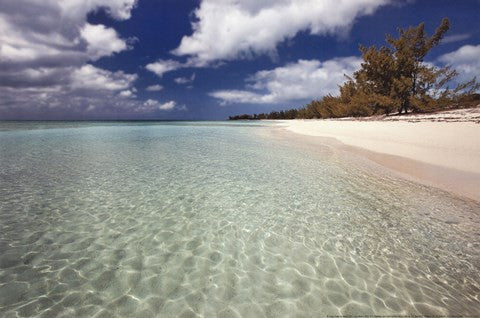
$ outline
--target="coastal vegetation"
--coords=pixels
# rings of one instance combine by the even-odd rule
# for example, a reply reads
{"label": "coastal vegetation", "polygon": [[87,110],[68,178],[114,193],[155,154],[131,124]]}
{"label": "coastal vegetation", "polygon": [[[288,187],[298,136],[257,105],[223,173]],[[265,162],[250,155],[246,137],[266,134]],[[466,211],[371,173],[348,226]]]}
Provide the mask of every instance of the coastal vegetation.
{"label": "coastal vegetation", "polygon": [[480,95],[476,93],[480,87],[475,78],[463,83],[459,83],[455,80],[458,75],[457,71],[448,66],[440,67],[425,62],[425,57],[434,47],[438,46],[450,26],[449,20],[445,17],[432,36],[426,34],[424,23],[405,29],[399,29],[399,34],[397,38],[387,34],[386,41],[387,45],[381,47],[360,45],[362,60],[360,68],[339,87],[339,91],[336,96],[328,95],[317,100],[313,100],[302,108],[251,115],[246,114],[228,117],[232,120],[255,119],[289,119],[300,118],[304,119],[319,118],[359,117],[364,116],[430,112],[475,105],[480,102]]}

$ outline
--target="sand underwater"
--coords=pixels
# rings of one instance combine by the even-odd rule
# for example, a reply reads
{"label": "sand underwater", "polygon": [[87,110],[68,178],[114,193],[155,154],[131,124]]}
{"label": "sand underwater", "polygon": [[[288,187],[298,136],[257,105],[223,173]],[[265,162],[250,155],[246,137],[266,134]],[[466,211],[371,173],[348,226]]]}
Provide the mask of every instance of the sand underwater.
{"label": "sand underwater", "polygon": [[266,123],[182,122],[178,123],[5,123],[0,124],[0,317],[306,317],[331,315],[480,315],[480,203],[398,177],[372,162],[327,146],[311,149],[272,135],[273,125]]}

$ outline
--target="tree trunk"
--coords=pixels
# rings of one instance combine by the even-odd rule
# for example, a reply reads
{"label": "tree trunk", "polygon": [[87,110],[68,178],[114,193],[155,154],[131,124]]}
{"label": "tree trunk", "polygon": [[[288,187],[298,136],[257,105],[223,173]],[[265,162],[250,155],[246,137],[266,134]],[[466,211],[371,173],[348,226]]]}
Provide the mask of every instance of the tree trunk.
{"label": "tree trunk", "polygon": [[407,114],[409,106],[409,102],[407,101],[406,101],[402,102],[402,103],[399,114],[402,114],[403,110],[405,114]]}

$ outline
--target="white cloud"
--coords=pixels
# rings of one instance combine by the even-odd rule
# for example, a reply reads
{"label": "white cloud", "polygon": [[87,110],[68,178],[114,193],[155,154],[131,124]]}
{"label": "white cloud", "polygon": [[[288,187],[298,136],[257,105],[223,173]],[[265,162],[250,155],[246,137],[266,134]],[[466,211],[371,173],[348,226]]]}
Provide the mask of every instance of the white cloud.
{"label": "white cloud", "polygon": [[88,117],[93,118],[131,118],[132,115],[142,115],[134,109],[141,104],[137,99],[121,97],[118,90],[100,89],[93,89],[77,87],[70,87],[56,86],[54,87],[28,88],[21,87],[17,88],[4,87],[0,89],[0,117],[13,119],[17,118],[32,119],[62,119],[69,118],[73,119],[83,117],[88,113]]}
{"label": "white cloud", "polygon": [[126,49],[127,49],[127,45],[125,41],[119,38],[117,33],[114,29],[105,27],[104,25],[92,25],[87,23],[80,31],[81,36],[86,40],[87,44],[87,53],[92,60],[96,60],[102,57],[106,56],[110,56],[114,53],[117,53]]}
{"label": "white cloud", "polygon": [[158,108],[161,110],[171,110],[176,106],[176,102],[174,101],[171,101],[167,102],[163,104],[161,104]]}
{"label": "white cloud", "polygon": [[455,51],[445,54],[439,57],[438,60],[442,63],[450,65],[459,72],[459,81],[466,81],[471,79],[474,77],[480,78],[480,45],[464,45]]}
{"label": "white cloud", "polygon": [[72,87],[76,89],[103,90],[108,90],[113,91],[124,90],[130,87],[137,78],[137,74],[127,74],[121,71],[113,72],[94,67],[88,63],[80,68],[73,71],[71,75],[72,81]]}
{"label": "white cloud", "polygon": [[136,96],[133,89],[128,89],[130,90],[124,90],[119,93],[119,96],[122,97],[127,98],[131,98],[136,97]]}
{"label": "white cloud", "polygon": [[444,44],[456,42],[462,41],[467,39],[471,37],[471,34],[467,33],[464,33],[460,34],[454,34],[446,36],[442,39],[441,43]]}
{"label": "white cloud", "polygon": [[[10,14],[16,14],[16,11],[9,14],[3,12],[0,6],[0,65],[19,63],[41,63],[43,67],[48,62],[54,62],[54,64],[60,64],[65,61],[75,61],[79,59],[85,59],[86,55],[78,45],[76,38],[53,30],[47,30],[43,33],[39,32],[36,28],[45,28],[37,25],[25,25],[14,19]],[[73,32],[79,32],[76,30],[71,30]]]}
{"label": "white cloud", "polygon": [[299,31],[308,31],[312,34],[319,35],[346,33],[358,16],[371,14],[381,6],[387,4],[390,0],[268,0],[264,1],[252,0],[223,0],[203,0],[194,13],[196,19],[192,24],[193,34],[182,38],[180,45],[172,52],[179,56],[189,56],[189,65],[204,66],[216,61],[229,60],[248,57],[257,54],[268,54],[274,52],[278,43],[294,37]]}
{"label": "white cloud", "polygon": [[269,98],[268,96],[253,92],[242,90],[221,90],[215,91],[210,93],[209,95],[215,98],[222,100],[222,105],[226,105],[228,103],[251,103],[255,104],[260,103],[268,103]]}
{"label": "white cloud", "polygon": [[[137,0],[92,0],[88,1],[80,0],[54,1],[4,0],[0,5],[0,62],[14,62],[56,65],[68,63],[83,63],[91,57],[95,59],[101,56],[127,49],[125,42],[120,39],[115,31],[102,25],[91,25],[86,22],[88,13],[103,8],[113,17],[120,20],[129,19],[131,11]],[[81,43],[80,38],[84,38],[88,42],[86,46]],[[103,41],[104,49],[99,45]]]}
{"label": "white cloud", "polygon": [[128,45],[117,33],[114,29],[101,25],[92,25],[87,22],[88,13],[102,9],[115,19],[124,20],[129,18],[137,0],[1,0],[0,5],[0,97],[0,114],[14,119],[17,114],[31,118],[48,118],[54,116],[75,114],[79,116],[85,112],[100,114],[126,112],[137,104],[132,84],[137,77],[135,74],[127,74],[123,72],[113,72],[94,67],[85,63],[128,49]]}
{"label": "white cloud", "polygon": [[277,103],[298,100],[318,98],[328,94],[338,94],[338,85],[342,84],[345,80],[345,75],[350,75],[360,67],[361,59],[356,57],[345,57],[328,60],[323,62],[316,60],[300,60],[272,70],[259,71],[247,80],[250,84],[247,85],[248,90],[221,90],[210,93],[211,96],[221,100],[223,104],[230,103]]}
{"label": "white cloud", "polygon": [[172,71],[178,69],[182,67],[182,65],[180,62],[172,60],[161,60],[161,59],[153,63],[146,65],[146,69],[154,73],[160,77],[162,77],[164,73]]}
{"label": "white cloud", "polygon": [[147,87],[146,90],[149,91],[161,91],[163,88],[163,86],[156,84],[158,85],[152,85]]}
{"label": "white cloud", "polygon": [[194,73],[190,76],[192,77],[179,77],[174,79],[175,83],[180,84],[187,84],[193,82],[195,79],[195,73]]}
{"label": "white cloud", "polygon": [[150,99],[149,99],[144,102],[142,106],[138,107],[137,108],[136,110],[140,112],[152,112],[158,110],[164,110],[166,111],[174,109],[176,105],[176,101],[170,101],[163,103],[163,104],[156,100]]}
{"label": "white cloud", "polygon": [[158,101],[151,99],[149,99],[143,103],[143,105],[148,107],[152,106],[156,106],[160,103]]}
{"label": "white cloud", "polygon": [[108,14],[113,17],[119,20],[125,20],[130,18],[132,9],[135,7],[137,0],[87,0],[89,1],[81,0],[71,0],[65,1],[53,1],[53,3],[58,3],[58,5],[61,9],[63,15],[67,16],[72,19],[81,18],[93,10],[97,8],[105,8]]}

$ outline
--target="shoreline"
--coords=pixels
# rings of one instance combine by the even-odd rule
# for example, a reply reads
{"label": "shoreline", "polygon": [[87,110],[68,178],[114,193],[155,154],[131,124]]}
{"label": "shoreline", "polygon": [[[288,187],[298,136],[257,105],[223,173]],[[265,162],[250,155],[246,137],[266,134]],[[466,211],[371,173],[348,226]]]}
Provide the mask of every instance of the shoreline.
{"label": "shoreline", "polygon": [[280,122],[278,126],[284,131],[293,135],[313,138],[313,141],[359,155],[392,171],[401,177],[421,184],[438,188],[475,201],[480,202],[480,171],[480,125],[470,122],[432,122],[380,121],[326,120],[289,120]]}

